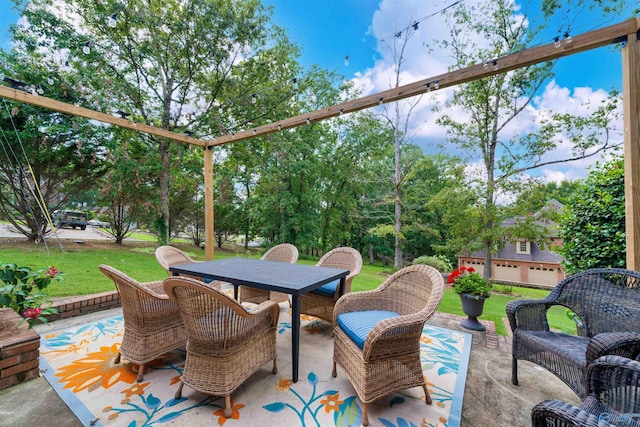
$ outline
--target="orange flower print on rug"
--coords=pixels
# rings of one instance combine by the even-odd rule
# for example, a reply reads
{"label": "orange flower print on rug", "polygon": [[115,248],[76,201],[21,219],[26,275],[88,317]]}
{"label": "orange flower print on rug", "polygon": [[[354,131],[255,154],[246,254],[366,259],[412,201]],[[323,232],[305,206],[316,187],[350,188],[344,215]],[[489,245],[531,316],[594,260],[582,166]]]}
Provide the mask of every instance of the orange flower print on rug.
{"label": "orange flower print on rug", "polygon": [[122,363],[116,365],[114,361],[119,352],[119,344],[114,344],[110,346],[102,346],[98,352],[88,353],[85,357],[75,360],[68,365],[61,367],[56,375],[60,382],[66,383],[64,387],[70,389],[75,393],[79,392],[86,389],[90,392],[101,387],[107,389],[120,382],[131,384],[136,380],[136,374],[131,369],[129,364]]}

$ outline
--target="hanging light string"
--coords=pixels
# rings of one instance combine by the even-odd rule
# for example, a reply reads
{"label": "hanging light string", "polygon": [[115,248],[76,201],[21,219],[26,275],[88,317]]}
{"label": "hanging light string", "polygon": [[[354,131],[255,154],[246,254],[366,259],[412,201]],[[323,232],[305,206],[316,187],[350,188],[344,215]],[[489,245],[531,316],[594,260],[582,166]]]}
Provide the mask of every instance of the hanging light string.
{"label": "hanging light string", "polygon": [[[256,121],[260,121],[271,116],[273,108],[269,107],[257,116],[247,119],[239,123],[228,123],[230,117],[224,117],[224,112],[241,104],[260,108],[260,104],[264,106],[259,100],[269,98],[256,91],[256,87],[248,87],[239,96],[227,100],[221,104],[212,104],[219,110],[218,136],[235,133],[242,130],[250,129]],[[297,98],[300,77],[293,77],[277,84],[264,86],[261,88],[263,94],[267,90],[271,93],[278,93],[285,87],[289,88],[282,98]],[[420,23],[455,6],[461,3],[465,0],[458,0],[429,15],[422,17],[394,34],[394,37],[402,37],[402,33],[407,33],[411,30],[417,31]],[[560,47],[562,43],[569,44],[573,41],[569,31],[584,8],[584,6],[566,26],[566,30],[558,29],[558,36],[554,37],[552,41],[556,47]],[[84,55],[89,55],[95,50],[104,49],[99,43],[85,36],[83,41],[77,45]],[[117,17],[124,7],[120,6],[107,20],[107,26],[113,28],[117,27]],[[495,72],[499,69],[499,58],[487,59],[482,63],[484,68],[492,67]],[[425,84],[425,91],[437,90],[440,86],[439,81],[436,80]],[[45,93],[42,86],[38,85],[34,90],[41,94]],[[536,47],[547,43],[541,42],[536,44],[525,46],[527,48]],[[50,74],[46,82],[50,85],[54,84],[53,78]],[[517,52],[514,48],[514,44],[505,55]],[[68,66],[70,57],[68,55],[64,66]],[[379,101],[379,105],[385,104],[382,97]],[[600,24],[591,27],[595,29],[605,24]],[[61,53],[60,64],[65,57]],[[349,55],[344,58],[347,64]],[[566,13],[563,20],[568,20]],[[275,119],[276,123],[280,119]],[[226,126],[223,122],[227,122]]]}
{"label": "hanging light string", "polygon": [[[12,147],[3,129],[1,128],[2,137],[13,157],[15,162],[14,173],[18,174],[23,177],[25,183],[33,198],[36,202],[42,214],[44,215],[52,229],[55,237],[61,250],[63,249],[62,244],[58,236],[54,225],[40,189],[39,183],[36,178],[30,163],[11,113],[9,110],[7,100],[3,97],[3,103],[7,114],[10,120],[24,159],[32,178],[33,184],[38,194],[36,195],[26,176],[22,173],[23,167],[21,162]],[[38,228],[38,234],[42,240],[49,255],[49,249],[45,237],[42,233],[41,226],[31,206],[31,204],[27,203],[29,209]],[[9,165],[13,163],[4,145],[3,150],[8,160]],[[21,186],[21,191],[25,200],[29,199],[24,191],[24,186]],[[21,171],[16,171],[18,167]]]}
{"label": "hanging light string", "polygon": [[[408,34],[410,30],[418,31],[420,24],[426,20],[436,15],[444,13],[447,10],[459,4],[463,3],[464,0],[459,0],[444,7],[443,8],[423,17],[416,20],[406,27],[394,33],[393,37],[397,38],[401,38],[403,34]],[[385,39],[382,39],[380,41],[384,43]]]}

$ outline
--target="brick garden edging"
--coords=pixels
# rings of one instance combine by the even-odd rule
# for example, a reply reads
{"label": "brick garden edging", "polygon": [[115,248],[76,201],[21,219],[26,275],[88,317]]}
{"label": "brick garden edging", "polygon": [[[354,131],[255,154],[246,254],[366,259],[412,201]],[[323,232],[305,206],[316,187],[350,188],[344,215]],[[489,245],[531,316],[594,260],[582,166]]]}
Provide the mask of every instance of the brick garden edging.
{"label": "brick garden edging", "polygon": [[[22,319],[13,309],[0,309],[0,390],[39,376],[39,355],[40,335],[32,329],[30,331],[26,322],[19,325]],[[52,306],[58,308],[58,314],[47,316],[49,321],[64,319],[120,306],[120,298],[119,293],[115,290],[98,294],[55,299]]]}
{"label": "brick garden edging", "polygon": [[37,377],[39,374],[39,354],[40,336],[33,330],[29,330],[26,322],[19,325],[22,317],[11,308],[0,309],[0,390]]}

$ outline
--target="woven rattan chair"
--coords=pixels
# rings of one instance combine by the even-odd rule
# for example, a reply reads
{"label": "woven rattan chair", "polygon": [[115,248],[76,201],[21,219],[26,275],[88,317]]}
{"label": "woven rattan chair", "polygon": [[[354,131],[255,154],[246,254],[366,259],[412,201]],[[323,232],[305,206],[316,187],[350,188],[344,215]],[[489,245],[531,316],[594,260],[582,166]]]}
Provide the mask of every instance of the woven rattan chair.
{"label": "woven rattan chair", "polygon": [[[258,304],[264,301],[269,300],[277,302],[290,302],[288,294],[271,291],[271,292],[246,286],[241,286],[239,290],[239,299],[244,302],[249,302]],[[296,263],[298,258],[298,250],[293,244],[283,243],[270,248],[260,259],[265,260],[292,263]]]}
{"label": "woven rattan chair", "polygon": [[[317,317],[329,322],[333,321],[333,314],[335,303],[341,295],[339,292],[338,280],[332,283],[324,285],[316,290],[304,294],[300,297],[301,305],[301,313]],[[360,253],[355,249],[348,247],[339,247],[328,252],[317,262],[316,266],[346,269],[350,271],[349,275],[346,277],[344,289],[342,294],[350,293],[353,278],[360,273],[363,261]]]}
{"label": "woven rattan chair", "polygon": [[119,363],[122,355],[131,362],[140,365],[137,378],[138,383],[143,380],[145,365],[163,354],[180,347],[185,347],[187,335],[175,303],[165,294],[162,281],[141,283],[133,279],[116,269],[107,265],[99,265],[101,272],[114,281],[120,296],[124,321],[124,334],[120,350],[115,362]]}
{"label": "woven rattan chair", "polygon": [[444,291],[444,283],[442,275],[432,267],[424,265],[413,265],[397,271],[375,290],[346,294],[337,301],[334,314],[334,343],[333,376],[337,376],[336,365],[340,365],[347,375],[363,405],[363,425],[368,425],[368,404],[393,391],[419,386],[424,389],[426,403],[431,405],[431,398],[428,392],[420,358],[420,340],[424,324],[433,314],[439,305]]}
{"label": "woven rattan chair", "polygon": [[587,380],[588,396],[579,407],[569,403],[555,400],[547,400],[536,405],[532,411],[532,427],[546,427],[550,426],[563,427],[606,427],[610,426],[623,427],[640,427],[640,362],[619,356],[605,356],[598,359],[590,365],[587,371]]}
{"label": "woven rattan chair", "polygon": [[[161,246],[156,249],[155,254],[156,258],[159,263],[166,271],[168,275],[171,275],[169,268],[176,265],[185,264],[196,263],[196,261],[184,252],[172,246],[164,245],[166,246]],[[198,277],[192,277],[201,281],[205,281],[210,286],[219,289],[224,282],[200,278]]]}
{"label": "woven rattan chair", "polygon": [[167,278],[164,285],[166,292],[177,304],[188,335],[187,354],[180,387],[175,397],[180,399],[183,386],[185,384],[203,393],[225,397],[225,416],[230,417],[232,413],[230,398],[232,392],[268,361],[273,360],[273,374],[277,373],[276,356],[276,327],[278,323],[279,307],[275,302],[267,301],[257,306],[249,312],[233,299],[220,291],[194,279],[181,276]]}
{"label": "woven rattan chair", "polygon": [[[636,359],[640,353],[640,273],[622,269],[591,269],[569,277],[556,286],[548,296],[541,300],[516,300],[508,302],[506,310],[513,333],[512,348],[512,383],[518,385],[517,364],[518,359],[530,361],[544,367],[562,380],[583,400],[586,396],[586,375],[588,365],[603,355],[612,354]],[[578,326],[576,335],[550,331],[547,319],[547,311],[554,306],[564,306],[575,313]]]}

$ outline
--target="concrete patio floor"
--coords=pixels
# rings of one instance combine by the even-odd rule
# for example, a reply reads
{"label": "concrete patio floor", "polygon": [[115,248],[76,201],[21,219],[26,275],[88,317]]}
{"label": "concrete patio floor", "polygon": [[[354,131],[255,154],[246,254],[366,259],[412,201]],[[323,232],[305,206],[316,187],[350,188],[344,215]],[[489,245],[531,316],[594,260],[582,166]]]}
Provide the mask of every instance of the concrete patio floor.
{"label": "concrete patio floor", "polygon": [[[497,336],[492,322],[484,322],[488,329],[483,332],[475,332],[464,329],[459,324],[463,318],[443,313],[437,313],[427,322],[433,325],[471,333],[473,338],[462,411],[462,426],[530,426],[530,410],[537,403],[546,399],[560,399],[578,404],[580,400],[564,383],[542,368],[528,362],[519,362],[519,386],[511,385],[511,357],[510,338]],[[22,384],[0,391],[0,427],[18,427],[36,425],[53,425],[61,427],[76,427],[82,425],[44,378],[40,377]],[[43,334],[94,321],[108,318],[121,314],[121,309],[113,309],[58,321],[35,327],[39,333]],[[369,425],[375,426],[373,419]]]}

